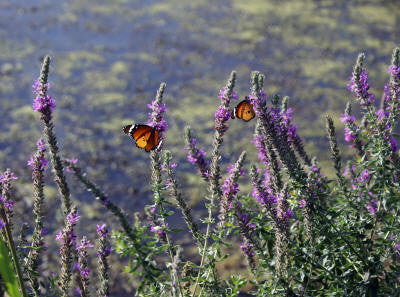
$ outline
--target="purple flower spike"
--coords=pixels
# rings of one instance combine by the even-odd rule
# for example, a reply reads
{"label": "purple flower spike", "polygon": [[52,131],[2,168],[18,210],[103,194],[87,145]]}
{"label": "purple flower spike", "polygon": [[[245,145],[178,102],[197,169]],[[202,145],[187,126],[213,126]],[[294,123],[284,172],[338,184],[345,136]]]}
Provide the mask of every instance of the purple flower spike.
{"label": "purple flower spike", "polygon": [[240,176],[244,174],[242,168],[246,153],[242,152],[234,166],[232,165],[228,166],[228,175],[225,179],[222,185],[222,193],[219,219],[220,217],[220,226],[222,227],[226,220],[228,214],[234,205],[236,211],[240,205],[240,201],[236,200],[237,193],[239,192],[239,188],[238,181]]}
{"label": "purple flower spike", "polygon": [[1,218],[0,220],[0,230],[1,230],[5,227],[5,223]]}
{"label": "purple flower spike", "polygon": [[360,54],[357,59],[357,61],[353,71],[352,76],[348,85],[348,89],[355,94],[361,105],[365,107],[371,105],[375,100],[375,96],[371,93],[369,91],[370,86],[368,82],[368,73],[364,67],[363,68],[363,63],[365,56],[364,54]]}
{"label": "purple flower spike", "polygon": [[372,93],[368,92],[370,86],[368,83],[368,73],[364,67],[361,72],[359,80],[357,82],[357,78],[353,75],[350,82],[348,86],[349,90],[355,93],[356,97],[360,100],[361,104],[361,105],[366,106],[371,104],[375,102],[375,97]]}
{"label": "purple flower spike", "polygon": [[41,92],[41,85],[39,81],[35,80],[34,84],[32,85],[33,93],[36,94],[36,98],[34,100],[33,105],[33,109],[34,111],[42,113],[42,114],[51,113],[55,108],[56,107],[54,98],[50,97],[52,96],[47,95],[47,91],[49,88],[49,86],[48,82],[45,86],[45,94],[44,96]]}
{"label": "purple flower spike", "polygon": [[242,243],[240,246],[240,248],[244,254],[250,256],[248,257],[253,257],[255,255],[253,249],[253,245],[252,247],[251,243],[247,242],[247,244]]}
{"label": "purple flower spike", "polygon": [[[41,138],[37,141],[37,152],[34,156],[32,155],[30,156],[30,160],[28,160],[27,165],[32,167],[34,171],[36,169],[35,166],[37,166],[37,169],[43,171],[46,169],[48,162],[48,160],[46,159],[44,154],[46,150],[45,144]],[[37,164],[34,162],[38,162]]]}
{"label": "purple flower spike", "polygon": [[215,124],[214,128],[222,135],[228,130],[227,122],[231,117],[231,113],[232,113],[229,107],[230,102],[232,98],[237,99],[237,94],[235,93],[236,97],[233,97],[233,91],[230,97],[228,91],[228,89],[224,87],[220,90],[218,98],[221,100],[221,104],[217,109],[214,115],[215,117]]}
{"label": "purple flower spike", "polygon": [[356,119],[354,115],[349,114],[345,113],[347,114],[342,114],[342,116],[340,119],[341,122],[344,123],[345,127],[344,129],[345,141],[351,143],[350,147],[354,147],[356,142],[359,135],[359,129],[355,123]]}
{"label": "purple flower spike", "polygon": [[55,108],[56,107],[54,99],[48,95],[44,96],[46,97],[36,97],[33,104],[33,110],[37,112],[44,113],[47,111],[48,111],[52,112]]}
{"label": "purple flower spike", "polygon": [[149,118],[147,124],[152,127],[156,127],[155,128],[160,134],[160,138],[163,139],[168,126],[166,121],[164,119],[164,115],[167,109],[165,104],[162,102],[164,90],[166,85],[162,83],[157,93],[156,99],[152,101],[152,103],[147,105],[147,106],[151,111],[149,114]]}
{"label": "purple flower spike", "polygon": [[189,162],[197,166],[197,167],[200,172],[202,177],[206,180],[210,177],[209,170],[209,160],[205,158],[206,153],[202,150],[197,147],[197,142],[196,138],[192,137],[191,132],[189,127],[187,127],[185,133],[186,145],[184,149],[188,151],[187,158]]}

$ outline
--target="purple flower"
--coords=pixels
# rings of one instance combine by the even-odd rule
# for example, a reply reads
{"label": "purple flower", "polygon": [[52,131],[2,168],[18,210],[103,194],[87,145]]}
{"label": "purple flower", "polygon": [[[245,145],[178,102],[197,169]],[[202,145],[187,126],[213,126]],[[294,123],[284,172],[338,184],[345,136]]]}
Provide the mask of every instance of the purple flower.
{"label": "purple flower", "polygon": [[237,182],[240,175],[244,174],[243,170],[241,168],[235,169],[237,168],[233,165],[229,165],[228,168],[228,175],[225,179],[222,185],[221,211],[221,220],[224,221],[225,219],[226,214],[231,210],[233,201],[236,197],[236,196],[239,191],[239,186]]}
{"label": "purple flower", "polygon": [[255,254],[253,249],[253,245],[251,243],[247,241],[246,243],[242,243],[240,246],[241,251],[248,257],[250,258],[254,257]]}
{"label": "purple flower", "polygon": [[[39,166],[40,170],[44,170],[43,171],[46,169],[48,162],[48,160],[43,156],[42,156],[38,158]],[[32,167],[33,169],[35,165],[35,157],[31,155],[30,158],[30,160],[28,160],[27,165]]]}
{"label": "purple flower", "polygon": [[250,222],[249,215],[246,213],[241,209],[240,210],[237,214],[239,220],[242,226],[242,229],[254,229],[257,227],[252,223]]}
{"label": "purple flower", "polygon": [[267,157],[266,158],[267,154],[266,150],[265,145],[264,145],[262,136],[261,136],[257,134],[251,142],[256,146],[257,150],[257,156],[261,162],[262,162],[265,164],[269,164]]}
{"label": "purple flower", "polygon": [[282,119],[285,125],[287,126],[290,122],[290,121],[292,118],[293,110],[292,108],[288,108],[285,113],[282,111],[281,113]]}
{"label": "purple flower", "polygon": [[342,117],[340,119],[341,122],[345,124],[351,124],[355,122],[355,120],[356,120],[354,115],[350,115],[342,114]]}
{"label": "purple flower", "polygon": [[[34,99],[33,106],[33,110],[39,112],[43,114],[48,112],[50,113],[54,110],[56,106],[55,104],[55,100],[50,96],[46,94],[43,96],[39,93],[41,93],[41,85],[39,81],[35,80],[34,84],[32,85],[33,93],[36,94],[36,98]],[[49,88],[49,84],[46,84],[45,89],[45,94]]]}
{"label": "purple flower", "polygon": [[361,182],[366,181],[368,181],[370,177],[370,174],[368,170],[366,168],[361,174],[359,178],[360,183]]}
{"label": "purple flower", "polygon": [[396,139],[392,136],[390,136],[389,139],[391,150],[394,152],[396,152],[398,147]]}
{"label": "purple flower", "polygon": [[277,197],[271,193],[265,192],[267,191],[259,192],[257,188],[258,187],[254,187],[252,192],[252,196],[263,206],[271,207],[271,206],[277,202]]}
{"label": "purple flower", "polygon": [[[225,98],[226,89],[224,86],[219,92],[218,98],[222,101],[226,99]],[[231,97],[231,99],[238,100],[238,96],[237,91],[233,91]]]}
{"label": "purple flower", "polygon": [[376,113],[379,120],[383,120],[381,119],[386,118],[389,116],[389,112],[385,110],[381,109],[379,109]]}
{"label": "purple flower", "polygon": [[94,246],[90,241],[85,238],[83,239],[79,242],[77,243],[76,248],[77,250],[81,252],[86,250],[88,248],[94,247]]}
{"label": "purple flower", "polygon": [[79,296],[81,296],[82,292],[82,291],[79,287],[75,287],[74,289],[74,293],[78,295]]}
{"label": "purple flower", "polygon": [[287,219],[289,219],[293,217],[293,211],[289,208],[288,208],[285,213],[286,220]]}
{"label": "purple flower", "polygon": [[356,133],[347,127],[344,128],[345,137],[345,141],[347,142],[354,143],[355,139],[358,137],[358,133]]}
{"label": "purple flower", "polygon": [[35,98],[32,106],[34,111],[42,113],[46,113],[48,111],[52,112],[55,108],[56,107],[54,99],[48,95],[43,96],[45,97],[41,97],[39,96]]}
{"label": "purple flower", "polygon": [[266,104],[267,97],[263,89],[260,92],[260,98],[253,92],[250,93],[248,97],[250,101],[254,108],[255,113],[256,113],[258,116],[261,109],[261,112]]}
{"label": "purple flower", "polygon": [[[32,86],[32,90],[34,94],[38,95],[40,91],[41,87],[41,85],[39,81],[37,80],[35,80]],[[49,89],[50,89],[50,84],[48,83],[45,85],[46,91]]]}
{"label": "purple flower", "polygon": [[17,180],[18,178],[19,177],[15,176],[13,172],[9,170],[6,171],[0,175],[0,182],[3,183],[8,182],[12,180]]}
{"label": "purple flower", "polygon": [[151,225],[150,230],[152,232],[158,237],[161,238],[163,238],[165,234],[165,230],[168,226],[168,223],[164,224],[164,222],[159,222],[158,225],[154,224]]}
{"label": "purple flower", "polygon": [[96,231],[99,236],[103,238],[105,238],[108,234],[108,229],[106,228],[106,224],[101,224],[103,225],[97,225],[96,227]]}
{"label": "purple flower", "polygon": [[[229,164],[227,168],[228,174],[232,174],[234,170],[235,166],[233,164]],[[245,172],[243,168],[242,169],[241,167],[239,172],[241,177],[245,177]]]}
{"label": "purple flower", "polygon": [[5,227],[5,223],[1,218],[0,220],[0,230],[1,230]]}
{"label": "purple flower", "polygon": [[[70,164],[77,164],[78,160],[78,159],[74,157],[70,159],[66,159],[66,161]],[[69,167],[67,164],[66,168],[66,172],[71,172],[73,171],[70,165]]]}
{"label": "purple flower", "polygon": [[77,223],[80,218],[80,216],[76,213],[78,212],[72,212],[67,215],[67,222],[68,220],[69,224],[74,225]]}
{"label": "purple flower", "polygon": [[14,203],[12,200],[7,200],[9,201],[5,201],[4,204],[5,208],[10,211],[12,211]]}
{"label": "purple flower", "polygon": [[101,257],[110,255],[112,251],[112,248],[110,247],[105,247],[104,250],[99,250],[97,253],[98,257],[102,258]]}
{"label": "purple flower", "polygon": [[164,119],[164,113],[165,113],[167,109],[165,104],[161,102],[161,100],[157,97],[152,103],[147,105],[147,106],[151,111],[149,114],[149,119],[147,123],[150,127],[155,127],[157,131],[161,134],[161,139],[167,129],[167,123]]}
{"label": "purple flower", "polygon": [[221,100],[221,104],[217,109],[215,113],[215,127],[214,125],[215,130],[219,131],[222,136],[228,129],[227,123],[226,123],[231,117],[231,111],[229,108],[230,101],[232,97],[229,97],[227,93],[227,89],[226,88],[222,88],[219,93],[219,99]]}
{"label": "purple flower", "polygon": [[81,276],[87,279],[89,275],[90,271],[90,269],[86,267],[87,268],[81,268],[80,270]]}
{"label": "purple flower", "polygon": [[387,70],[387,72],[391,74],[393,76],[398,78],[396,79],[400,79],[400,67],[395,65],[391,65]]}
{"label": "purple flower", "polygon": [[[105,224],[101,224],[103,225],[97,225],[96,227],[96,231],[99,236],[100,242],[102,242],[104,243],[107,237],[108,233],[108,229],[107,229]],[[107,256],[111,253],[112,249],[111,247],[107,247],[103,245],[102,244],[103,248],[99,250],[98,250],[97,254],[99,258],[102,258],[103,256]]]}
{"label": "purple flower", "polygon": [[396,247],[399,252],[400,252],[400,244],[396,244]]}
{"label": "purple flower", "polygon": [[357,131],[357,127],[354,122],[355,122],[355,117],[352,115],[350,115],[342,114],[342,116],[339,120],[345,124],[344,132],[345,136],[345,141],[350,143],[353,144],[357,138],[359,133]]}
{"label": "purple flower", "polygon": [[29,160],[27,161],[27,165],[32,167],[33,169],[34,165],[34,159],[33,155],[31,155]]}
{"label": "purple flower", "polygon": [[299,206],[300,208],[304,208],[306,206],[306,202],[303,198],[301,201],[300,199],[300,205]]}
{"label": "purple flower", "polygon": [[188,152],[187,158],[190,163],[197,165],[198,168],[203,178],[208,179],[209,175],[209,162],[205,157],[206,153],[202,150],[198,148],[197,148],[196,144],[197,142],[195,138],[192,138],[185,148]]}
{"label": "purple flower", "polygon": [[372,214],[374,214],[377,210],[378,201],[373,199],[370,201],[371,202],[367,204],[367,207],[366,207],[368,211]]}
{"label": "purple flower", "polygon": [[36,144],[38,149],[41,151],[45,151],[46,149],[46,145],[44,141],[40,138],[39,138]]}
{"label": "purple flower", "polygon": [[73,157],[73,158],[67,160],[71,163],[76,164],[78,162],[78,158]]}
{"label": "purple flower", "polygon": [[218,121],[224,122],[228,121],[231,116],[231,113],[229,109],[224,106],[219,106],[216,111],[215,114],[215,116],[216,120],[220,120]]}
{"label": "purple flower", "polygon": [[354,71],[349,84],[348,87],[349,90],[355,93],[356,97],[360,100],[361,105],[365,106],[371,104],[375,101],[375,97],[372,93],[368,92],[370,86],[368,83],[368,73],[364,67],[358,77],[356,71]]}
{"label": "purple flower", "polygon": [[76,239],[76,235],[74,234],[73,229],[76,224],[80,218],[75,210],[69,213],[66,218],[66,224],[62,230],[56,235],[56,240],[61,241],[62,245],[60,249],[62,253],[75,243]]}
{"label": "purple flower", "polygon": [[56,240],[62,242],[63,242],[63,233],[61,229],[58,234],[56,236]]}

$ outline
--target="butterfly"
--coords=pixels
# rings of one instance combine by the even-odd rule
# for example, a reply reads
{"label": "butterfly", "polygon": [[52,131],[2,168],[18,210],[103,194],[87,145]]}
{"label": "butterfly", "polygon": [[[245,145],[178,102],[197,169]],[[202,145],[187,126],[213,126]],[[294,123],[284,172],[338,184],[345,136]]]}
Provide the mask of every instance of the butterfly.
{"label": "butterfly", "polygon": [[231,115],[232,119],[236,117],[237,118],[241,119],[246,122],[247,122],[254,118],[255,117],[255,113],[253,107],[253,106],[247,96],[245,99],[239,103],[237,105]]}
{"label": "butterfly", "polygon": [[128,125],[123,127],[124,133],[129,135],[135,140],[137,148],[141,148],[148,152],[155,149],[159,147],[161,143],[159,133],[155,128],[147,125],[141,124],[137,124],[133,125]]}

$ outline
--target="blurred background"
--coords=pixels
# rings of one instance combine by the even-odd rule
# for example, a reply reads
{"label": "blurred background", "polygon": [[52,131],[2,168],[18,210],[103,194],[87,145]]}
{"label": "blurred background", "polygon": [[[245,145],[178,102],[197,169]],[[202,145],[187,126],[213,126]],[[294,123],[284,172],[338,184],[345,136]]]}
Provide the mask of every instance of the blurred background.
{"label": "blurred background", "polygon": [[[290,105],[294,110],[294,121],[310,155],[317,156],[324,173],[330,177],[333,170],[329,157],[324,117],[327,112],[334,118],[341,143],[343,127],[338,119],[351,95],[346,88],[358,52],[365,52],[372,90],[377,98],[381,97],[393,48],[400,43],[400,1],[275,0],[225,1],[196,0],[190,1],[67,0],[63,1],[41,0],[1,0],[0,5],[0,98],[1,102],[0,169],[12,168],[19,178],[15,193],[18,217],[22,221],[32,222],[32,189],[30,168],[26,164],[43,129],[38,114],[33,112],[31,85],[38,76],[42,59],[47,54],[51,55],[50,94],[56,99],[55,124],[62,156],[69,158],[76,157],[90,178],[103,188],[114,202],[130,213],[143,210],[144,205],[151,203],[149,155],[136,147],[131,139],[122,133],[122,126],[131,123],[145,123],[149,112],[146,105],[152,101],[161,82],[167,82],[166,94],[168,131],[164,147],[171,150],[177,165],[178,177],[185,197],[196,210],[196,218],[202,217],[207,185],[195,175],[196,169],[186,159],[183,134],[184,126],[191,125],[201,148],[209,152],[212,143],[214,111],[219,104],[218,92],[225,84],[232,69],[238,73],[237,90],[241,99],[249,93],[251,70],[258,70],[266,75],[265,88],[267,95],[279,94],[290,97]],[[230,128],[225,137],[223,151],[223,176],[227,164],[236,160],[242,150],[248,150],[250,161],[256,161],[256,152],[251,142],[255,121],[246,122],[230,120]],[[113,225],[115,220],[70,176],[73,198],[79,206],[83,218],[81,226],[93,240],[95,224],[102,222]],[[53,235],[62,219],[61,214],[50,211],[59,205],[56,186],[48,169],[46,192],[50,251],[53,244]],[[132,289],[132,283],[115,282],[123,261],[118,262],[112,275],[115,296],[125,294]],[[235,250],[232,259],[221,264],[221,275],[242,269],[241,255]],[[43,267],[49,267],[56,256],[48,251]],[[178,211],[171,219],[170,225],[182,225]],[[242,180],[244,193],[251,192],[247,179]],[[185,252],[191,254],[190,242]],[[185,238],[176,239],[185,245]]]}

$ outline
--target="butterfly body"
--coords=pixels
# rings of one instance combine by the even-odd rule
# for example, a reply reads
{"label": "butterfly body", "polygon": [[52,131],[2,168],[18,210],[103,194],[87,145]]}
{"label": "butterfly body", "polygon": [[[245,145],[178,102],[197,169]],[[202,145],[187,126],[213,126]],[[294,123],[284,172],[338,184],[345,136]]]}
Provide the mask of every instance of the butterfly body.
{"label": "butterfly body", "polygon": [[141,124],[136,124],[134,125],[128,125],[123,127],[124,133],[130,135],[135,141],[137,147],[143,149],[147,152],[155,149],[159,147],[161,143],[160,138],[159,132],[153,127],[147,125]]}
{"label": "butterfly body", "polygon": [[234,109],[233,113],[232,114],[232,118],[236,118],[234,117],[241,119],[246,122],[247,122],[254,118],[255,117],[255,113],[253,107],[253,106],[248,98],[247,97],[239,103],[237,105]]}

